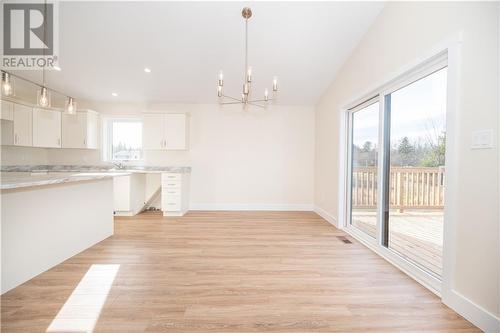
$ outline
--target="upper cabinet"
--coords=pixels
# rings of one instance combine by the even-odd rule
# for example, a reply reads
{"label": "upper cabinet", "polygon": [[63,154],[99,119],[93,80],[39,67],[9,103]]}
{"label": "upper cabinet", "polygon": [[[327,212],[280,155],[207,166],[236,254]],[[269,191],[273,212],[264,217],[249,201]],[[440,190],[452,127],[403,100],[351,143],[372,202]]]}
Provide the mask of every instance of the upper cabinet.
{"label": "upper cabinet", "polygon": [[33,116],[33,109],[32,107],[20,104],[14,104],[13,117],[14,117],[13,128],[13,144],[17,146],[33,146],[33,128],[32,124]]}
{"label": "upper cabinet", "polygon": [[8,101],[2,100],[1,103],[2,137],[2,145],[28,146],[32,146],[32,107]]}
{"label": "upper cabinet", "polygon": [[169,113],[163,114],[157,113],[155,114],[145,114],[143,120],[143,149],[150,150],[188,150],[187,137],[187,114],[177,114]]}
{"label": "upper cabinet", "polygon": [[33,146],[36,147],[57,148],[61,148],[61,112],[57,110],[43,109],[33,108]]}
{"label": "upper cabinet", "polygon": [[62,148],[98,149],[98,128],[99,118],[96,112],[89,110],[79,111],[73,115],[62,113]]}
{"label": "upper cabinet", "polygon": [[8,120],[13,121],[13,107],[14,103],[5,100],[1,100],[0,111],[0,119],[3,120]]}

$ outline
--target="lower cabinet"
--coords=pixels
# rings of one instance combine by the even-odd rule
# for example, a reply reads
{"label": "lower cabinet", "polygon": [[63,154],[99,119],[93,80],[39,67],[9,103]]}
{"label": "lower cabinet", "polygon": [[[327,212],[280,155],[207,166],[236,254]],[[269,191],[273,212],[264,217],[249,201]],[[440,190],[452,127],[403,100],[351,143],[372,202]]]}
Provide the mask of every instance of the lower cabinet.
{"label": "lower cabinet", "polygon": [[188,211],[189,205],[189,174],[181,173],[162,173],[161,182],[162,210],[164,216],[183,216]]}
{"label": "lower cabinet", "polygon": [[134,173],[130,175],[115,177],[113,178],[114,188],[114,211],[116,216],[133,216],[139,213],[143,209],[145,198],[145,194],[146,174],[142,173]]}

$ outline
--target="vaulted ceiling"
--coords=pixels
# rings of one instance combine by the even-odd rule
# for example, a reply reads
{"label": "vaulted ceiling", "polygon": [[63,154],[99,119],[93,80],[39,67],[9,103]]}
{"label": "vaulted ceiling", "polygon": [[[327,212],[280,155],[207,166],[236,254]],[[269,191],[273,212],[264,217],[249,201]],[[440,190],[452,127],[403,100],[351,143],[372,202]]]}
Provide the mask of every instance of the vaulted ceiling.
{"label": "vaulted ceiling", "polygon": [[[240,13],[243,6],[251,6],[254,15],[249,22],[249,63],[253,68],[253,94],[258,94],[271,87],[273,75],[278,77],[280,86],[279,102],[288,105],[310,105],[315,103],[333,79],[336,73],[384,6],[381,2],[168,2],[84,2],[60,1],[59,6],[59,43],[61,71],[51,71],[47,76],[48,86],[80,99],[96,101],[116,101],[192,103],[215,103],[218,70],[224,70],[226,92],[239,96],[244,72],[244,22]],[[38,71],[17,71],[16,73],[40,82],[42,74]],[[144,67],[151,68],[151,73],[144,73]],[[119,96],[113,97],[111,92],[116,92]]]}

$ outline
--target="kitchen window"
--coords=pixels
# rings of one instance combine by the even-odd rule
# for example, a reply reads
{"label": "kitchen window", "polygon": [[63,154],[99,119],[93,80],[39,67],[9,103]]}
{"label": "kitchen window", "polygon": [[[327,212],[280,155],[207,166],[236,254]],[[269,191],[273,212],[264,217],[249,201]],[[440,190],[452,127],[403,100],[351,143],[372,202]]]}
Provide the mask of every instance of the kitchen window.
{"label": "kitchen window", "polygon": [[142,134],[143,125],[141,119],[108,119],[104,128],[106,132],[104,136],[105,140],[104,149],[104,154],[105,160],[112,161],[135,161],[143,159]]}

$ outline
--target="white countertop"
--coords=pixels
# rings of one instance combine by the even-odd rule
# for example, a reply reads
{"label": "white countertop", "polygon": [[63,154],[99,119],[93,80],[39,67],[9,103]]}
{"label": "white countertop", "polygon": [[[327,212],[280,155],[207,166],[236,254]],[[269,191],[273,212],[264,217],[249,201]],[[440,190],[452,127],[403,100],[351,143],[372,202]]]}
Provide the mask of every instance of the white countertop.
{"label": "white countertop", "polygon": [[56,172],[42,173],[20,172],[0,172],[1,181],[0,184],[0,189],[4,190],[31,187],[37,186],[76,182],[111,178],[119,176],[131,175],[127,172]]}

